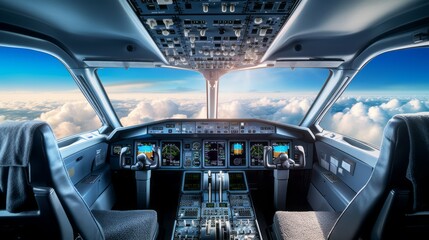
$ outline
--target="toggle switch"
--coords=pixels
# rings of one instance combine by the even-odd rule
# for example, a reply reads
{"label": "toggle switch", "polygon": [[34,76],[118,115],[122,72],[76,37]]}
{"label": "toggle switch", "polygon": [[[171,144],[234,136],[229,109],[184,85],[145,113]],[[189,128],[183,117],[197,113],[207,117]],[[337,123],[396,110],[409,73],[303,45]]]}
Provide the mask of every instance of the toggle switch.
{"label": "toggle switch", "polygon": [[222,3],[221,10],[224,14],[227,10],[227,4],[226,3]]}
{"label": "toggle switch", "polygon": [[206,32],[206,29],[200,29],[200,36],[205,36]]}
{"label": "toggle switch", "polygon": [[208,12],[208,4],[203,4],[203,12],[206,13]]}
{"label": "toggle switch", "polygon": [[259,32],[259,36],[261,36],[261,37],[266,35],[267,29],[265,28],[261,28]]}
{"label": "toggle switch", "polygon": [[190,36],[190,41],[191,43],[195,43],[196,37],[193,35]]}
{"label": "toggle switch", "polygon": [[233,13],[235,12],[235,6],[236,5],[232,4],[230,6],[230,12]]}
{"label": "toggle switch", "polygon": [[241,29],[234,29],[235,36],[238,38],[241,36]]}
{"label": "toggle switch", "polygon": [[174,23],[172,19],[163,19],[164,24],[166,28],[167,29],[171,28],[169,27],[175,24]]}
{"label": "toggle switch", "polygon": [[151,29],[154,29],[157,25],[157,23],[155,19],[151,18],[150,18],[146,20],[146,24],[148,24]]}
{"label": "toggle switch", "polygon": [[188,37],[190,30],[191,29],[184,29],[184,36],[187,37]]}

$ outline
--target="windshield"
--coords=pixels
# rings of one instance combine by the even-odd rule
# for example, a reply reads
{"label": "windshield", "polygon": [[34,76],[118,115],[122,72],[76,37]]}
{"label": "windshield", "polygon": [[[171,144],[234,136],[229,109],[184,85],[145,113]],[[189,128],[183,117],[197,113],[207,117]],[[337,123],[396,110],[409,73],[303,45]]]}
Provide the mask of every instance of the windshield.
{"label": "windshield", "polygon": [[[207,118],[206,91],[206,82],[203,75],[194,71],[165,68],[116,69],[101,69],[97,72],[103,84],[115,110],[123,126],[129,126],[167,118]],[[221,77],[219,81],[218,118],[254,118],[274,121],[291,124],[299,124],[309,108],[329,75],[329,71],[325,69],[309,69],[266,68],[232,72]]]}
{"label": "windshield", "polygon": [[220,118],[255,118],[274,121],[284,123],[298,125],[305,115],[329,75],[329,71],[325,69],[320,69],[302,68],[298,69],[282,68],[264,68],[233,72],[228,74],[221,78],[220,82],[219,99],[219,108],[218,113]]}
{"label": "windshield", "polygon": [[166,68],[138,68],[128,69],[109,68],[105,69],[99,69],[97,73],[102,82],[116,112],[123,126],[129,126],[169,118],[206,118],[206,100],[205,89],[206,87],[204,78],[200,73],[192,71]]}

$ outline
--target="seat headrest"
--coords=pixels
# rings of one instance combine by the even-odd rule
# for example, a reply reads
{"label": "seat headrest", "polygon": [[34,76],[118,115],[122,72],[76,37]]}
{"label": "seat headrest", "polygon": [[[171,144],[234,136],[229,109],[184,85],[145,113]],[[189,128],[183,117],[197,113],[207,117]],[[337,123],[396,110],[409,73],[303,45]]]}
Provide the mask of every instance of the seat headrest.
{"label": "seat headrest", "polygon": [[0,123],[0,134],[1,138],[0,145],[0,192],[3,198],[2,201],[6,210],[10,212],[18,212],[26,210],[33,209],[35,206],[34,196],[29,182],[28,169],[30,156],[33,145],[34,134],[39,127],[47,124],[41,121],[27,121],[21,122],[8,121]]}
{"label": "seat headrest", "polygon": [[429,112],[423,112],[425,113],[403,114],[396,115],[393,117],[404,122],[408,131],[410,148],[407,172],[407,178],[412,182],[413,188],[413,211],[429,211],[429,189],[427,185],[429,182]]}

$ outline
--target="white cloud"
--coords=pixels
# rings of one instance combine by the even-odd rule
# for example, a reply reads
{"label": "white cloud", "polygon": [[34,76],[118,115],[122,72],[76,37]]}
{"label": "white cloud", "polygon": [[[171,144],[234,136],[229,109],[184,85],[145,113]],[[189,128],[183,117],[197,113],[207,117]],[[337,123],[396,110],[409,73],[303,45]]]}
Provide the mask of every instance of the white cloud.
{"label": "white cloud", "polygon": [[373,106],[368,109],[368,117],[375,122],[378,123],[384,124],[385,123],[388,121],[388,115],[381,107],[375,106]]}
{"label": "white cloud", "polygon": [[351,97],[336,103],[331,111],[323,120],[321,124],[326,129],[359,139],[377,146],[380,145],[384,128],[388,120],[397,114],[406,113],[412,113],[425,111],[429,110],[429,105],[427,100],[409,99],[402,99],[394,98],[390,99],[372,98],[355,98],[353,101]]}
{"label": "white cloud", "polygon": [[234,101],[224,104],[219,105],[218,114],[219,118],[249,118],[250,116],[249,112],[246,106],[239,101],[235,100]]}
{"label": "white cloud", "polygon": [[175,114],[170,118],[177,119],[183,119],[187,118],[187,115],[183,114]]}
{"label": "white cloud", "polygon": [[165,118],[170,117],[177,113],[178,105],[172,101],[168,100],[158,100],[160,101],[148,102],[140,102],[127,116],[122,118],[121,121],[123,125],[127,126],[139,124],[146,122]]}
{"label": "white cloud", "polygon": [[396,109],[400,107],[400,101],[398,99],[394,98],[395,99],[392,99],[386,103],[381,104],[380,107],[383,109]]}
{"label": "white cloud", "polygon": [[[320,124],[326,129],[359,139],[375,145],[379,145],[385,124],[393,116],[399,113],[429,111],[429,99],[417,99],[393,97],[394,98],[380,97],[375,98],[367,97],[356,97],[348,96],[340,98]],[[37,101],[20,99],[20,101],[0,101],[0,122],[9,119],[15,120],[40,119],[46,121],[51,125],[58,138],[90,130],[94,130],[101,126],[100,121],[88,103],[72,101],[65,99],[58,101]],[[173,95],[158,94],[151,94],[138,99],[115,99],[112,103],[123,125],[128,126],[161,119],[174,118],[206,118],[207,112],[204,98],[197,94],[183,95],[181,97]],[[295,97],[291,96],[273,95],[269,97],[265,94],[239,94],[235,96],[231,95],[219,103],[219,118],[249,118],[264,119],[282,123],[299,124],[311,105],[314,96]]]}
{"label": "white cloud", "polygon": [[67,103],[59,107],[47,112],[41,114],[40,119],[50,124],[57,138],[60,138],[74,134],[96,129],[100,127],[101,123],[99,119],[90,105],[86,102],[74,102],[70,103]]}

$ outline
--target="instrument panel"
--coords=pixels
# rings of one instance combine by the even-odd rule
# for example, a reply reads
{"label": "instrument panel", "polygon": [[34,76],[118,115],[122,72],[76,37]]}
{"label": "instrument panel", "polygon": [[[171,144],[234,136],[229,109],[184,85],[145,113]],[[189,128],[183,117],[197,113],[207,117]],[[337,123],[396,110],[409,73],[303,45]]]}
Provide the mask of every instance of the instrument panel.
{"label": "instrument panel", "polygon": [[308,155],[311,151],[312,145],[295,138],[285,136],[276,132],[276,126],[262,121],[234,120],[229,121],[191,120],[167,120],[169,121],[157,122],[141,127],[127,133],[127,137],[122,137],[111,144],[111,161],[115,170],[121,167],[114,162],[119,162],[119,157],[122,147],[130,148],[125,154],[125,164],[131,164],[135,163],[138,155],[144,153],[149,159],[154,160],[155,149],[159,149],[159,160],[158,169],[184,169],[241,169],[264,169],[264,147],[271,146],[273,159],[278,157],[285,152],[289,157],[295,160],[300,159],[295,150],[296,146],[303,146]]}
{"label": "instrument panel", "polygon": [[148,127],[148,133],[151,134],[271,134],[275,133],[275,127],[271,125],[263,123],[258,122],[236,121],[218,121],[214,122],[212,121],[184,122],[178,121],[176,122],[172,122],[155,124]]}
{"label": "instrument panel", "polygon": [[[264,168],[264,162],[263,157],[264,151],[264,147],[269,145],[273,146],[273,157],[277,158],[281,153],[285,153],[291,157],[292,141],[286,140],[274,140],[270,141],[258,140],[236,140],[214,139],[186,139],[182,140],[162,140],[158,141],[134,140],[135,151],[129,151],[125,153],[128,157],[130,162],[139,154],[144,153],[149,159],[153,160],[154,156],[153,148],[159,145],[161,154],[159,168],[175,168],[177,169],[182,168],[186,169],[197,168],[213,168],[217,169],[228,168]],[[112,144],[111,155],[119,157],[121,146],[131,146],[131,144]]]}

